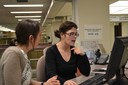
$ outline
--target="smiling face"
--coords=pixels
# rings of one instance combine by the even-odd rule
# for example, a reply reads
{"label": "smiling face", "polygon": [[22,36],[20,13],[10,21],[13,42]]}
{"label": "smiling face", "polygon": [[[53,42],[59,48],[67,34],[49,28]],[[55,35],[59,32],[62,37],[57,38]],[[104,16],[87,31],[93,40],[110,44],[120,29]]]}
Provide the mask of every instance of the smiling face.
{"label": "smiling face", "polygon": [[73,27],[64,34],[62,34],[61,40],[65,42],[66,44],[70,46],[74,46],[76,39],[79,35],[76,28]]}

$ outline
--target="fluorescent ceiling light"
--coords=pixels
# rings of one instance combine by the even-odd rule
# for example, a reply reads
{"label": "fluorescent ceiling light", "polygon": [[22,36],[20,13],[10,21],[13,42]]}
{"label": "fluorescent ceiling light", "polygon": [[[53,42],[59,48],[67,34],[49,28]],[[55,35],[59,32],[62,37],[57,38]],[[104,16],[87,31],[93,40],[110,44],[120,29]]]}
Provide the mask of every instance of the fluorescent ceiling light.
{"label": "fluorescent ceiling light", "polygon": [[[29,20],[39,21],[42,19],[31,19]],[[25,19],[23,19],[18,19],[18,21],[21,21]]]}
{"label": "fluorescent ceiling light", "polygon": [[5,7],[43,7],[43,4],[27,4],[25,5],[2,5]]}
{"label": "fluorescent ceiling light", "polygon": [[14,11],[9,13],[15,14],[19,14],[26,13],[42,13],[42,11]]}
{"label": "fluorescent ceiling light", "polygon": [[15,16],[15,18],[40,18],[42,16]]}
{"label": "fluorescent ceiling light", "polygon": [[2,31],[6,31],[15,32],[14,30],[1,26],[0,27],[1,32]]}
{"label": "fluorescent ceiling light", "polygon": [[110,13],[111,14],[128,14],[128,1],[118,1],[109,5]]}

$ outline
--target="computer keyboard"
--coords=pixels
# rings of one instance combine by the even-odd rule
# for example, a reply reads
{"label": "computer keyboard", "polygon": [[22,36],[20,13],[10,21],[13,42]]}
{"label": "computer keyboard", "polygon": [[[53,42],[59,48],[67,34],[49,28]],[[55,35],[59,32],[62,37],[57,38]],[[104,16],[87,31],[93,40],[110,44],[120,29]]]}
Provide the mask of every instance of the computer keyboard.
{"label": "computer keyboard", "polygon": [[105,74],[96,74],[95,76],[81,83],[80,85],[104,85],[102,84],[106,82],[104,81],[103,80],[105,76]]}

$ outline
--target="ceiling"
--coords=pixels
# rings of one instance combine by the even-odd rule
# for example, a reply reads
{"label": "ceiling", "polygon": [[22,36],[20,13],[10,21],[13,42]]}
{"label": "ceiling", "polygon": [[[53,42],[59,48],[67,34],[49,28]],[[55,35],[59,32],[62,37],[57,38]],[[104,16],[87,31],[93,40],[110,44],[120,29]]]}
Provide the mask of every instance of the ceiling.
{"label": "ceiling", "polygon": [[120,0],[114,3],[110,4],[109,9],[110,7],[110,14],[128,14],[128,0]]}
{"label": "ceiling", "polygon": [[[14,29],[15,27],[18,22],[18,18],[15,18],[15,16],[33,16],[37,15],[42,17],[38,17],[41,19],[40,22],[43,25],[41,26],[45,26],[52,20],[56,18],[63,18],[60,16],[67,16],[71,15],[71,4],[72,0],[29,0],[26,2],[17,2],[17,0],[0,0],[0,28],[1,26],[4,27],[11,29],[15,30]],[[19,5],[23,4],[21,5],[30,4],[43,4],[43,7],[24,7],[26,8],[21,7],[15,8],[17,7],[5,7],[2,5],[11,5],[14,4]],[[42,13],[35,13],[19,14],[12,14],[9,12],[13,12],[15,11],[42,11]],[[110,2],[110,4],[116,1],[119,1],[117,0],[109,0]],[[52,6],[51,2],[55,2],[54,3]],[[66,10],[65,12],[63,11]],[[35,19],[37,19],[36,17]]]}
{"label": "ceiling", "polygon": [[[66,2],[70,2],[73,0],[54,0],[56,1],[52,0],[29,0],[26,2],[19,2],[16,0],[0,0],[0,28],[1,26],[4,27],[11,29],[15,30],[14,29],[15,27],[18,22],[18,18],[15,18],[15,16],[33,16],[37,15],[42,17],[39,18],[41,19],[40,22],[43,26],[45,23],[46,18],[48,22],[49,18],[50,19],[56,18],[55,17],[57,14],[59,12]],[[13,4],[19,5],[34,4],[43,4],[43,7],[19,7],[15,8],[17,7],[5,7],[2,5],[15,5]],[[42,11],[42,13],[35,13],[19,14],[12,14],[9,12],[13,12],[15,11]],[[51,6],[51,2],[54,2],[53,6],[52,4]],[[48,11],[50,11],[49,13],[48,15]],[[36,19],[35,17],[34,19]]]}

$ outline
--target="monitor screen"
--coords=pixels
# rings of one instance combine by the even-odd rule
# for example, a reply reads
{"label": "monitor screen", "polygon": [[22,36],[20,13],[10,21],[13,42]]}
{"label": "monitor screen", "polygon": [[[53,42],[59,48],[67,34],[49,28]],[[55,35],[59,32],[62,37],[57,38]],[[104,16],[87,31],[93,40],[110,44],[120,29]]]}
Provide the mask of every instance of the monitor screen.
{"label": "monitor screen", "polygon": [[[127,85],[128,85],[128,81],[124,73],[124,69],[126,62],[127,64],[128,56],[128,36],[126,37],[116,37],[115,40],[112,50],[109,62],[107,68],[106,75],[105,79],[106,78],[108,82],[111,81],[111,82],[110,83],[114,83],[111,85],[126,85],[127,82]],[[112,79],[116,74],[116,79],[112,82],[111,79],[112,81]],[[126,84],[123,84],[124,83]]]}

